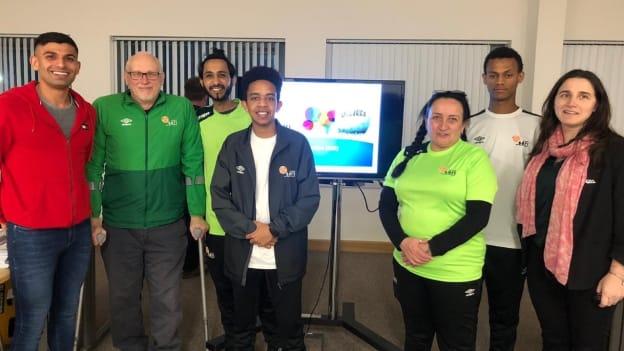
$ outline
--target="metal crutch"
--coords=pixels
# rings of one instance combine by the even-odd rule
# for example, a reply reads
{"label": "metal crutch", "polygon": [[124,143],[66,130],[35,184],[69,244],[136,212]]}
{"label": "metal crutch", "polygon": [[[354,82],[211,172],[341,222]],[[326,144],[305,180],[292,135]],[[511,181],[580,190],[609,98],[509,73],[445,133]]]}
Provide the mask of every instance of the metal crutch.
{"label": "metal crutch", "polygon": [[205,340],[204,346],[207,350],[207,344],[209,339],[208,330],[208,322],[206,300],[205,274],[204,257],[204,246],[202,234],[201,230],[195,228],[192,232],[192,236],[196,239],[198,243],[199,259],[200,270],[201,292],[202,299],[203,319],[204,330]]}
{"label": "metal crutch", "polygon": [[[84,296],[84,282],[82,282],[80,290],[79,301],[77,313],[77,318],[75,331],[74,338],[73,351],[77,351],[78,347],[80,332],[81,321],[82,311],[82,307]],[[100,229],[102,230],[96,235],[96,239],[98,242],[99,247],[106,241],[106,237],[107,233],[104,229]]]}
{"label": "metal crutch", "polygon": [[79,301],[77,313],[77,318],[75,331],[74,338],[73,351],[77,351],[78,350],[78,346],[80,329],[81,322],[82,308],[83,301],[84,287],[84,282],[81,286],[80,291]]}

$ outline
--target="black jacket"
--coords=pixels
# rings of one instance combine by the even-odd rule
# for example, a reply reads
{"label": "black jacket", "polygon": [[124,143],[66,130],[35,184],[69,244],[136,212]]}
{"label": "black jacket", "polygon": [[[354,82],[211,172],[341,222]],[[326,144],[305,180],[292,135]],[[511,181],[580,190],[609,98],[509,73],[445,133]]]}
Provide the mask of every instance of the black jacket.
{"label": "black jacket", "polygon": [[[582,190],[573,222],[574,234],[573,250],[567,287],[574,290],[587,289],[594,289],[600,280],[608,271],[612,258],[624,265],[624,138],[614,134],[608,137],[606,149],[603,155],[601,165],[597,165],[594,159],[590,161],[586,182]],[[532,236],[527,238],[532,241]]]}
{"label": "black jacket", "polygon": [[[318,181],[311,149],[305,137],[297,132],[281,126],[276,121],[277,129],[276,144],[272,154],[269,170],[269,206],[271,221],[269,227],[274,236],[279,236],[275,248],[275,256],[279,283],[287,283],[302,278],[306,270],[308,236],[307,227],[319,206],[320,196]],[[219,155],[211,184],[212,206],[221,225],[226,232],[224,249],[225,273],[229,278],[245,286],[246,274],[253,247],[244,236],[255,230],[255,192],[256,178],[254,160],[250,143],[251,127],[244,130],[231,134],[225,141]]]}

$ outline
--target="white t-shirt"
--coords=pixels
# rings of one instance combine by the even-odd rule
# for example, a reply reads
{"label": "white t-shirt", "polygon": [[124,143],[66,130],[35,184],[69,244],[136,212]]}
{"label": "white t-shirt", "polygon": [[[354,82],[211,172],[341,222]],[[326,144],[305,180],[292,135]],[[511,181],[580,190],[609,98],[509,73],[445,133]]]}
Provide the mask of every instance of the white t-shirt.
{"label": "white t-shirt", "polygon": [[488,224],[484,230],[487,245],[517,249],[521,247],[516,227],[515,210],[515,196],[531,151],[539,134],[540,117],[519,108],[510,114],[498,114],[485,110],[471,117],[468,121],[466,128],[466,135],[469,142],[483,148],[489,156],[497,176],[499,188],[495,198]]}
{"label": "white t-shirt", "polygon": [[[276,134],[268,138],[261,138],[257,136],[252,131],[250,141],[256,172],[256,187],[255,191],[256,211],[256,216],[255,220],[264,223],[270,223],[269,197],[269,167],[272,154],[276,141]],[[248,268],[257,269],[276,269],[274,246],[268,249],[254,244]]]}

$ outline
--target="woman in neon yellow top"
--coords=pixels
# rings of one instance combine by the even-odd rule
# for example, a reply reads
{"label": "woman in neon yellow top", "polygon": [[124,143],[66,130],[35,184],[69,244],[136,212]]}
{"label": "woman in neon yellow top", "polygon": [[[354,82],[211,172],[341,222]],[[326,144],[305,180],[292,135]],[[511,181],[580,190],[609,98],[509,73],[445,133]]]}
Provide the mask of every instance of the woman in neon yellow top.
{"label": "woman in neon yellow top", "polygon": [[[485,241],[481,231],[488,222],[491,207],[497,188],[496,177],[487,155],[483,150],[462,140],[465,122],[470,113],[465,93],[457,91],[435,92],[421,111],[423,122],[413,143],[398,154],[390,167],[380,198],[380,219],[394,247],[395,294],[402,308],[406,331],[405,350],[430,350],[435,334],[440,350],[475,350],[478,307],[481,293],[481,277],[485,251]],[[428,134],[430,142],[423,143],[424,137]]]}

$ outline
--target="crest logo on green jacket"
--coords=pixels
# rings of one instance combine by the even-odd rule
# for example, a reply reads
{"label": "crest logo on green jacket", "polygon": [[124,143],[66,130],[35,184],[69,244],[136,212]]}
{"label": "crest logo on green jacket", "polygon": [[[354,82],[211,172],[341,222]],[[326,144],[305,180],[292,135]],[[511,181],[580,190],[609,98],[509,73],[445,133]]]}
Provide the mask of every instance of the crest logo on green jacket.
{"label": "crest logo on green jacket", "polygon": [[177,124],[177,120],[173,119],[171,119],[167,116],[162,116],[161,119],[161,121],[164,125],[169,126],[176,126]]}

